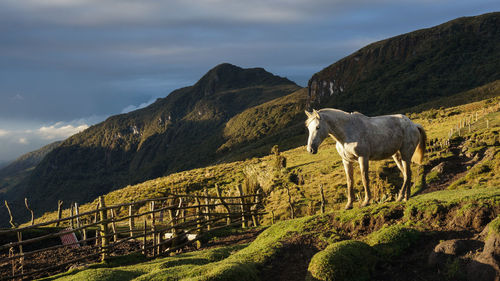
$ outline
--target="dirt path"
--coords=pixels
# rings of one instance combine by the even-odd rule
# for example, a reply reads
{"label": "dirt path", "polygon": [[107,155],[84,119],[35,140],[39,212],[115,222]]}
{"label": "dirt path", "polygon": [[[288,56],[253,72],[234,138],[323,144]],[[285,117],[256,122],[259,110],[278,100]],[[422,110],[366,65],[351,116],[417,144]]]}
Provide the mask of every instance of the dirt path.
{"label": "dirt path", "polygon": [[[94,246],[85,246],[76,248],[61,248],[42,252],[31,255],[24,260],[24,272],[30,272],[56,265],[61,264],[74,259],[89,257],[80,261],[59,267],[39,272],[29,276],[26,280],[30,280],[49,276],[64,272],[76,267],[84,267],[90,264],[100,262],[100,256],[91,256],[97,253],[98,248]],[[224,237],[220,237],[207,243],[202,246],[201,250],[211,248],[237,244],[242,244],[252,242],[264,229],[249,229],[249,230]],[[142,242],[129,241],[120,244],[114,249],[111,256],[120,255],[124,255],[138,249],[142,248]],[[12,262],[5,262],[0,264],[0,277],[12,276]],[[182,249],[182,252],[196,251],[196,247],[188,245]],[[16,273],[20,274],[19,263],[17,262],[15,267],[19,269]],[[0,255],[0,259],[7,258],[8,254]]]}

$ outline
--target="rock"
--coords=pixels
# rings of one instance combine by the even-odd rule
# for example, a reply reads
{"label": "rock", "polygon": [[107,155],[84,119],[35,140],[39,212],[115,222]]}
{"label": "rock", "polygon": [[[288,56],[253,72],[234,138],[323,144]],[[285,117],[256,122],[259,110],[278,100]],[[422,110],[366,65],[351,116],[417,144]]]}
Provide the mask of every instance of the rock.
{"label": "rock", "polygon": [[467,271],[467,276],[468,280],[500,281],[500,234],[497,232],[490,229],[491,223],[481,232],[482,233],[478,236],[486,239],[484,246],[483,251],[468,264],[466,269]]}
{"label": "rock", "polygon": [[438,174],[442,174],[445,170],[446,162],[441,162],[441,163],[432,168],[430,172],[437,172]]}
{"label": "rock", "polygon": [[440,243],[434,248],[433,252],[429,255],[428,260],[428,265],[431,266],[443,267],[448,262],[449,258],[453,256],[456,257],[461,255],[465,253],[470,250],[471,246],[470,240],[452,239],[454,240],[447,240]]}

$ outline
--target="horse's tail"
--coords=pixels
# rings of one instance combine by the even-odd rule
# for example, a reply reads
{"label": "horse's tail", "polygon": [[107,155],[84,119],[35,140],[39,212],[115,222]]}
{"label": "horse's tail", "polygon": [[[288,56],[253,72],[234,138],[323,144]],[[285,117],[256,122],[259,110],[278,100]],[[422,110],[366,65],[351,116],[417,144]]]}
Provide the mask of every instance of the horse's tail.
{"label": "horse's tail", "polygon": [[419,138],[419,142],[412,157],[412,161],[418,164],[422,164],[423,162],[425,152],[427,137],[426,133],[424,129],[421,125],[417,124],[416,125],[420,134]]}

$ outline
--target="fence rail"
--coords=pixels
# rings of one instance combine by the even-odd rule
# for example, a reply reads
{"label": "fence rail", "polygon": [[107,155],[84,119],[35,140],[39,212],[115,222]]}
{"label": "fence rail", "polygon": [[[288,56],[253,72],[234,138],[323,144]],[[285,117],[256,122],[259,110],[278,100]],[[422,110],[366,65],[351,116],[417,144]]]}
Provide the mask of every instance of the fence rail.
{"label": "fence rail", "polygon": [[[34,275],[100,256],[101,261],[112,255],[121,255],[115,250],[121,244],[131,241],[136,241],[136,248],[126,254],[141,252],[147,257],[151,258],[172,253],[191,243],[199,243],[201,234],[224,227],[239,225],[244,228],[250,225],[258,225],[261,215],[266,214],[262,210],[260,194],[244,194],[240,186],[237,190],[239,196],[223,196],[220,188],[216,187],[217,196],[208,195],[206,188],[204,195],[178,194],[113,205],[106,205],[104,197],[99,197],[99,205],[93,210],[80,213],[78,204],[72,204],[69,217],[62,217],[61,201],[58,205],[58,219],[22,227],[0,230],[0,237],[13,237],[11,241],[0,246],[0,267],[3,273],[10,272],[1,276],[0,280],[23,279],[29,278]],[[76,250],[82,246],[90,246],[93,252],[84,256],[65,261],[42,268],[31,269],[27,264],[28,259],[34,255],[63,248],[72,248]],[[45,240],[61,238],[61,244],[47,246],[41,245]],[[34,237],[22,236],[36,230],[46,230],[47,232]],[[80,240],[63,241],[63,237],[78,236]],[[129,208],[122,214],[117,210]],[[27,248],[32,247],[29,251],[22,251]],[[64,223],[66,228],[60,227]]]}

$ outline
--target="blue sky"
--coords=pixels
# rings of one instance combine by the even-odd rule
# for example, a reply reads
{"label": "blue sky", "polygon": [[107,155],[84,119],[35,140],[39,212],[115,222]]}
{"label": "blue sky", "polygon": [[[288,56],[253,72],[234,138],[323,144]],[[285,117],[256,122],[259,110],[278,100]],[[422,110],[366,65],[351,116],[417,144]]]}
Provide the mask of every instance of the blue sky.
{"label": "blue sky", "polygon": [[311,75],[341,58],[372,42],[418,29],[430,27],[461,16],[471,16],[500,10],[500,2],[487,0],[464,1],[424,0],[383,0],[379,1],[357,0],[253,0],[173,0],[169,1],[105,0],[0,0],[0,162],[10,160],[53,141],[62,139],[110,116],[142,107],[180,87],[192,85],[208,70],[219,63],[227,62],[244,67],[262,67],[275,74],[286,77],[304,86]]}

